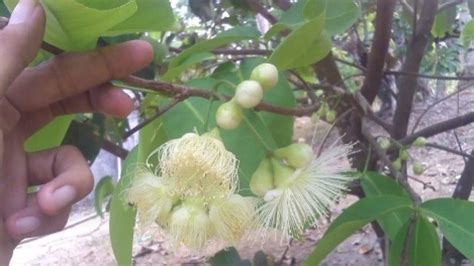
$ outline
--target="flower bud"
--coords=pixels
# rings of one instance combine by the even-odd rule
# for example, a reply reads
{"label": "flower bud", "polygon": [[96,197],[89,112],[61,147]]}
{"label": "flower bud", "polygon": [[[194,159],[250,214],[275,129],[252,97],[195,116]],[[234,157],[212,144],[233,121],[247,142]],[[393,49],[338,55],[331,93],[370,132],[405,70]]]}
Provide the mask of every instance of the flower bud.
{"label": "flower bud", "polygon": [[423,137],[418,137],[412,144],[413,146],[418,147],[422,147],[426,145],[427,141],[427,139]]}
{"label": "flower bud", "polygon": [[399,171],[401,168],[402,164],[402,160],[399,158],[397,158],[393,163],[393,165],[395,169],[395,170]]}
{"label": "flower bud", "polygon": [[247,80],[242,82],[237,86],[236,91],[234,98],[239,105],[244,108],[252,108],[258,105],[261,101],[263,97],[263,90],[261,86],[258,82],[251,80]]}
{"label": "flower bud", "polygon": [[180,243],[181,243],[188,247],[197,249],[202,248],[208,239],[210,238],[211,226],[210,220],[203,206],[199,204],[185,202],[183,205],[176,208],[171,215],[169,223],[170,234]]}
{"label": "flower bud", "polygon": [[382,137],[378,139],[378,142],[380,146],[383,150],[387,150],[391,145],[390,141],[389,139],[385,137]]}
{"label": "flower bud", "polygon": [[238,127],[243,117],[243,115],[241,109],[239,105],[233,101],[229,101],[229,102],[223,104],[217,109],[216,116],[216,122],[218,126],[224,129],[234,129]]}
{"label": "flower bud", "polygon": [[409,158],[409,154],[407,150],[405,149],[401,149],[399,152],[399,158],[404,161],[408,160]]}
{"label": "flower bud", "polygon": [[272,64],[267,63],[263,63],[254,68],[251,74],[251,75],[250,79],[258,82],[265,91],[267,91],[271,89],[277,84],[278,80],[278,69]]}
{"label": "flower bud", "polygon": [[250,180],[250,188],[253,193],[258,196],[264,196],[267,191],[273,189],[273,175],[271,163],[270,159],[265,158],[260,164],[257,169],[252,176]]}
{"label": "flower bud", "polygon": [[273,168],[274,178],[274,184],[276,188],[281,188],[281,187],[286,185],[291,178],[295,172],[295,169],[285,165],[282,161],[273,158],[271,160]]}
{"label": "flower bud", "polygon": [[283,148],[278,149],[274,151],[274,155],[278,158],[285,160],[288,165],[295,168],[301,168],[307,166],[311,162],[314,157],[313,151],[310,145],[303,143],[295,143],[290,145]]}
{"label": "flower bud", "polygon": [[323,102],[317,112],[317,113],[321,118],[325,118],[329,108],[327,103],[325,102]]}
{"label": "flower bud", "polygon": [[237,194],[233,194],[229,198],[210,204],[209,216],[213,227],[214,233],[217,238],[222,240],[235,242],[239,240],[250,226],[251,227],[255,216],[256,202],[254,198],[248,197],[243,197]]}
{"label": "flower bud", "polygon": [[416,175],[420,175],[424,172],[424,168],[422,164],[420,162],[416,161],[415,160],[412,164],[412,169],[414,174]]}
{"label": "flower bud", "polygon": [[326,114],[326,121],[330,123],[333,123],[336,119],[337,113],[333,110],[329,110]]}

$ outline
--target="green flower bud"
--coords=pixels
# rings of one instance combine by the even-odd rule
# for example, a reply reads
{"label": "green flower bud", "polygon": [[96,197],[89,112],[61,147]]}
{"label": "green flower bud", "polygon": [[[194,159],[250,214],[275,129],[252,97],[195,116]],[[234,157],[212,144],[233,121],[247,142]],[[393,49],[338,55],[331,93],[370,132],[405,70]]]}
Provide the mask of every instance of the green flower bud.
{"label": "green flower bud", "polygon": [[169,50],[167,46],[154,39],[150,37],[143,37],[143,41],[144,40],[151,44],[151,45],[153,49],[153,55],[154,53],[153,63],[158,64],[158,65],[163,63],[167,55],[168,57],[169,51]]}
{"label": "green flower bud", "polygon": [[333,110],[331,110],[327,112],[326,117],[327,122],[332,123],[336,120],[337,113]]}
{"label": "green flower bud", "polygon": [[271,89],[277,84],[278,80],[278,70],[274,65],[267,63],[263,63],[254,68],[251,74],[251,75],[250,79],[258,82],[265,91],[267,91]]}
{"label": "green flower bud", "polygon": [[404,161],[408,160],[409,158],[409,154],[407,150],[405,149],[401,149],[399,152],[399,158]]}
{"label": "green flower bud", "polygon": [[216,113],[216,122],[218,126],[224,129],[234,129],[238,127],[243,117],[242,111],[240,107],[237,103],[233,101],[229,101],[229,102],[222,104],[218,109]]}
{"label": "green flower bud", "polygon": [[265,158],[260,164],[257,169],[252,176],[250,180],[250,189],[255,195],[263,197],[267,191],[273,189],[273,176],[272,167],[270,159]]}
{"label": "green flower bud", "polygon": [[329,109],[328,104],[325,102],[323,102],[317,112],[317,113],[321,118],[325,118],[327,113]]}
{"label": "green flower bud", "polygon": [[427,141],[427,139],[423,137],[418,137],[412,144],[413,146],[418,147],[422,147],[426,145]]}
{"label": "green flower bud", "polygon": [[285,160],[288,165],[295,168],[301,168],[306,166],[313,160],[314,156],[313,150],[310,145],[303,143],[295,143],[285,147],[275,150],[274,153],[275,157]]}
{"label": "green flower bud", "polygon": [[422,164],[420,162],[416,161],[415,160],[412,164],[412,169],[414,174],[416,175],[420,175],[424,172],[424,168]]}
{"label": "green flower bud", "polygon": [[244,108],[252,108],[258,105],[261,101],[263,97],[263,90],[261,86],[258,82],[251,80],[247,80],[242,82],[237,86],[236,91],[234,98],[239,105]]}
{"label": "green flower bud", "polygon": [[378,142],[380,146],[383,150],[387,150],[391,145],[390,141],[389,139],[385,137],[382,137],[378,139]]}
{"label": "green flower bud", "polygon": [[402,160],[399,158],[397,158],[393,163],[393,165],[395,169],[395,170],[399,171],[401,169],[402,165]]}
{"label": "green flower bud", "polygon": [[323,95],[324,93],[324,91],[320,89],[316,90],[315,93],[316,97],[319,97]]}
{"label": "green flower bud", "polygon": [[277,159],[273,158],[271,160],[274,176],[274,184],[276,188],[280,188],[286,185],[291,178],[295,172],[295,169],[283,164],[283,162]]}

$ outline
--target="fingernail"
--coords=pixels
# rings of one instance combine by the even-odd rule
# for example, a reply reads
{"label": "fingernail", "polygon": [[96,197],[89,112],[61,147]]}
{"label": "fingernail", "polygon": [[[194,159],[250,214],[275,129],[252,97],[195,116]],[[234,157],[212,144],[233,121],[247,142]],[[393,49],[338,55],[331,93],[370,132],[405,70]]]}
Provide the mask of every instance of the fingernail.
{"label": "fingernail", "polygon": [[40,220],[37,218],[33,216],[28,216],[21,218],[17,219],[15,224],[16,228],[16,233],[19,235],[25,235],[33,232],[39,228],[40,224]]}
{"label": "fingernail", "polygon": [[56,202],[56,203],[62,207],[66,206],[72,203],[76,197],[76,190],[71,186],[66,185],[66,186],[61,187],[53,192],[53,198]]}
{"label": "fingernail", "polygon": [[9,21],[9,25],[21,24],[22,23],[26,22],[33,14],[35,10],[38,5],[38,0],[20,0],[17,5],[13,11]]}

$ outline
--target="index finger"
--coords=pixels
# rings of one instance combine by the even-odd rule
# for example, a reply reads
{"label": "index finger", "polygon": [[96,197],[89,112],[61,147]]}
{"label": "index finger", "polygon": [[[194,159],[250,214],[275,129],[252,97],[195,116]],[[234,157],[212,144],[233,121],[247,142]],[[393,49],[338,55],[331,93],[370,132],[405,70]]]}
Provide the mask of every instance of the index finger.
{"label": "index finger", "polygon": [[68,53],[57,56],[51,60],[44,63],[35,68],[24,71],[22,75],[11,85],[7,92],[7,96],[12,104],[19,110],[23,112],[31,111],[84,92],[90,89],[114,79],[121,79],[143,68],[151,62],[153,54],[151,46],[146,41],[131,41],[124,43],[103,48],[87,53]]}

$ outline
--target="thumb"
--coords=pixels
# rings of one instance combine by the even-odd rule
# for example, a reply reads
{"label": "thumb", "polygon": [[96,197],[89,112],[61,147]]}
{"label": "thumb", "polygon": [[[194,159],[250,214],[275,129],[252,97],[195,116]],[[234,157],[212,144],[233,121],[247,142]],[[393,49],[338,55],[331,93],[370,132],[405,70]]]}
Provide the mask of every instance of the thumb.
{"label": "thumb", "polygon": [[0,57],[3,61],[0,65],[0,96],[3,95],[8,87],[13,81],[34,58],[39,50],[44,34],[45,17],[44,12],[38,0],[20,0],[13,11],[7,26],[0,31]]}

